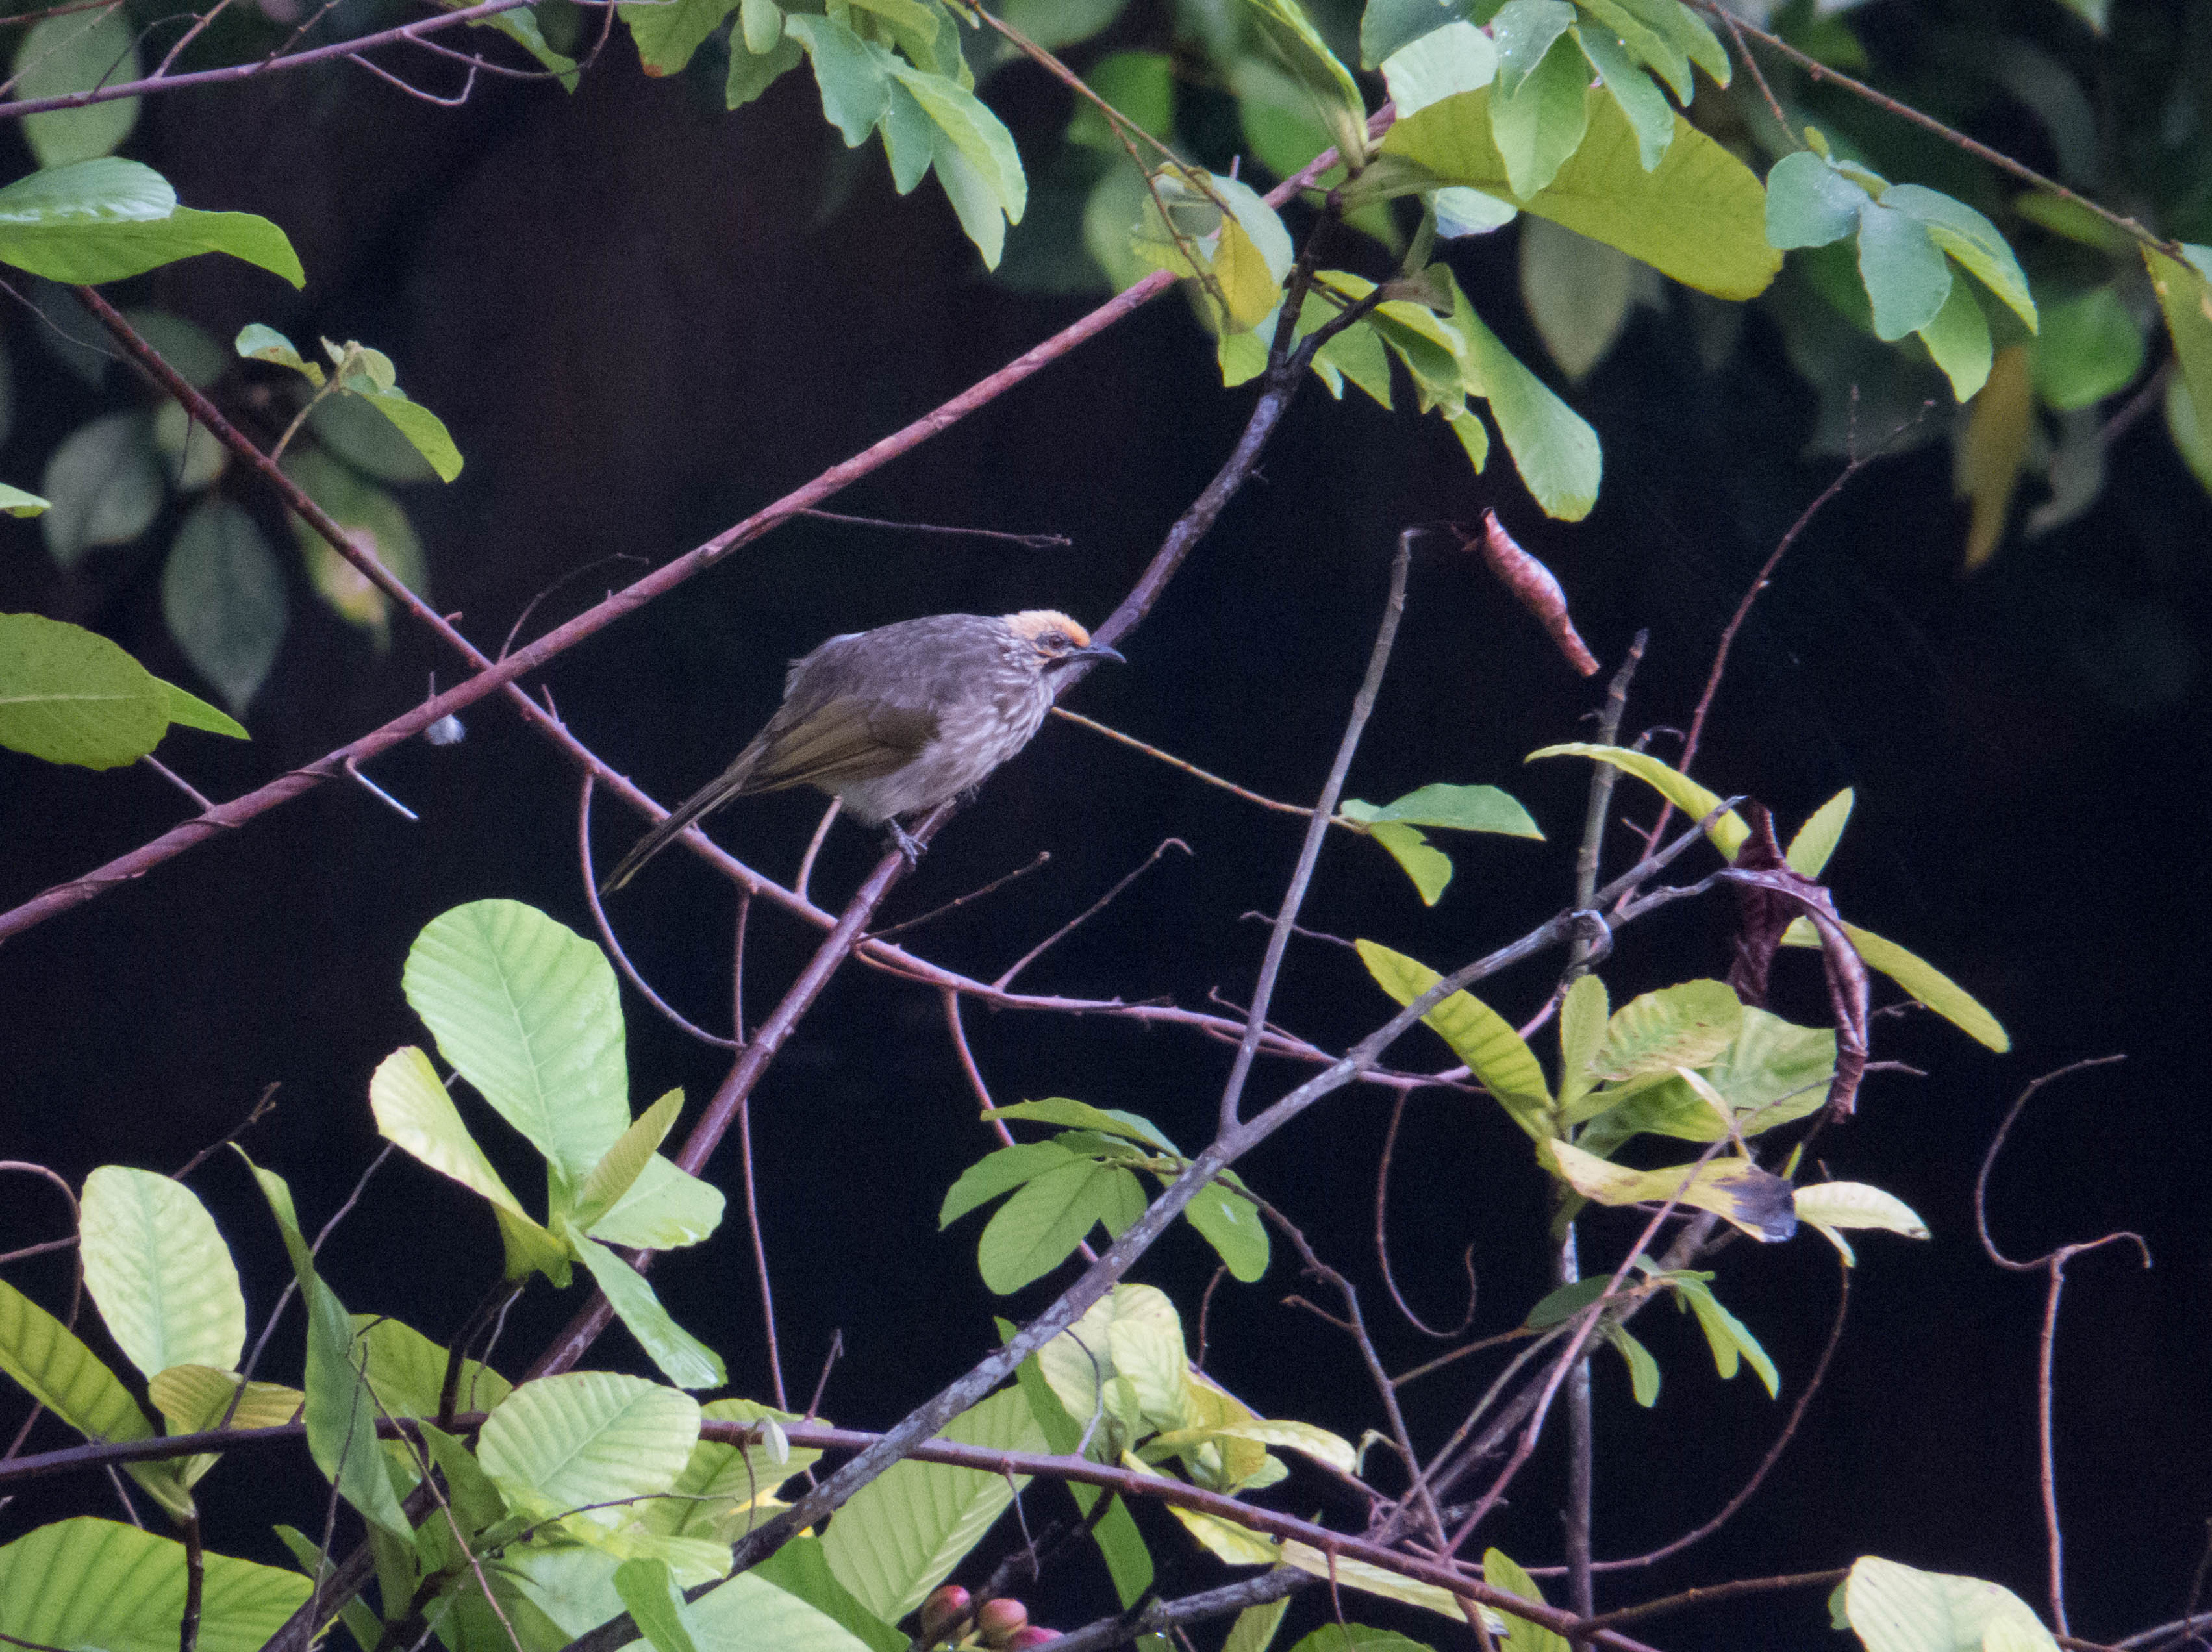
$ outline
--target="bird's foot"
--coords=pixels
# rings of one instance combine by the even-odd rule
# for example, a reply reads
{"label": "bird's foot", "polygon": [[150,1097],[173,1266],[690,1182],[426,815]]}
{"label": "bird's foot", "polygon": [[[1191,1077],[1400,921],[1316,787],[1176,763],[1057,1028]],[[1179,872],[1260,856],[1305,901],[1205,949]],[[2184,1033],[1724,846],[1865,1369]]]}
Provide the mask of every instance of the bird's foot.
{"label": "bird's foot", "polygon": [[909,872],[915,869],[926,846],[904,828],[895,817],[885,821],[887,834],[891,846],[896,847],[903,858]]}

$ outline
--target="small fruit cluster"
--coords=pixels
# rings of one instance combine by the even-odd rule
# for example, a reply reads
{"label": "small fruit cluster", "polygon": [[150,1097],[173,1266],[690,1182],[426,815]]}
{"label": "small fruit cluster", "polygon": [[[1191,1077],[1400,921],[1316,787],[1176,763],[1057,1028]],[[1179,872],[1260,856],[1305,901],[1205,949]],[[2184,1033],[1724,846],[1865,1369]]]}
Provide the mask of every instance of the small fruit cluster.
{"label": "small fruit cluster", "polygon": [[1030,1624],[1026,1608],[1020,1601],[1009,1598],[991,1598],[977,1606],[969,1589],[950,1583],[935,1589],[924,1600],[919,1613],[923,1643],[929,1646],[951,1645],[993,1649],[991,1652],[1018,1652],[1060,1638],[1060,1631]]}

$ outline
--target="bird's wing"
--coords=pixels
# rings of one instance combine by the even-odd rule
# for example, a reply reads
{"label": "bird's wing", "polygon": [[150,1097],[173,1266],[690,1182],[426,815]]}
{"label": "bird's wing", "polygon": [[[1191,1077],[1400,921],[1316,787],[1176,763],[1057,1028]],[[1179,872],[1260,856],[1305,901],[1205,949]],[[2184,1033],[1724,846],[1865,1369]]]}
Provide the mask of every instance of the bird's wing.
{"label": "bird's wing", "polygon": [[742,787],[745,793],[768,792],[811,783],[830,789],[841,784],[878,778],[903,767],[938,732],[938,717],[925,708],[888,706],[856,697],[836,697],[810,708],[780,729],[772,726],[764,738],[765,750]]}

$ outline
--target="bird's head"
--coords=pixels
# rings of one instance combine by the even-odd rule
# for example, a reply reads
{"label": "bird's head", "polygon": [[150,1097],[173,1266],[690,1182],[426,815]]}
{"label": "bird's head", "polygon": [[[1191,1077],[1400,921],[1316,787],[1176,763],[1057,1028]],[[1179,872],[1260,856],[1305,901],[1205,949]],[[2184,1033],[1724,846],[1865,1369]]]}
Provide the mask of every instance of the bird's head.
{"label": "bird's head", "polygon": [[1008,629],[1033,651],[1038,670],[1045,671],[1078,660],[1103,659],[1126,664],[1122,656],[1110,647],[1093,642],[1087,629],[1066,615],[1057,610],[1026,610],[1002,616]]}

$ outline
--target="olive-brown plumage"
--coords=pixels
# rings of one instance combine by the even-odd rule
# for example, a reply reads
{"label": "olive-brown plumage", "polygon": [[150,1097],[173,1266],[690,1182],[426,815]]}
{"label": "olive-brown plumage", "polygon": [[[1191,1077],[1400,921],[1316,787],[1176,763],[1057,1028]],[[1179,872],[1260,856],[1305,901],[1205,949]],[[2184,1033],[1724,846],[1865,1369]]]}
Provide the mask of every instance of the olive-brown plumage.
{"label": "olive-brown plumage", "polygon": [[897,817],[924,812],[980,784],[1034,737],[1052,702],[1058,672],[1077,661],[1122,657],[1056,610],[1030,610],[1000,616],[944,614],[831,638],[789,666],[782,706],[726,770],[644,836],[606,877],[600,892],[617,890],[685,827],[736,797],[810,785],[839,799],[845,811],[867,824],[888,823],[902,847],[913,850]]}

